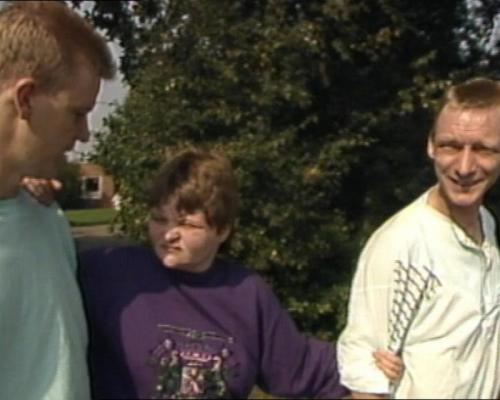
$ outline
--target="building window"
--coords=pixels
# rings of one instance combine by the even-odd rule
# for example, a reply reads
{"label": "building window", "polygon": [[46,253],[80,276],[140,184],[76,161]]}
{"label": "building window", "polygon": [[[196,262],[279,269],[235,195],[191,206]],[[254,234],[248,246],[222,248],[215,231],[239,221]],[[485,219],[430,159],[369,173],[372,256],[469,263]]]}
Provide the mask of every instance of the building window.
{"label": "building window", "polygon": [[102,198],[102,177],[91,177],[82,177],[81,184],[82,182],[82,198],[87,199],[98,200]]}

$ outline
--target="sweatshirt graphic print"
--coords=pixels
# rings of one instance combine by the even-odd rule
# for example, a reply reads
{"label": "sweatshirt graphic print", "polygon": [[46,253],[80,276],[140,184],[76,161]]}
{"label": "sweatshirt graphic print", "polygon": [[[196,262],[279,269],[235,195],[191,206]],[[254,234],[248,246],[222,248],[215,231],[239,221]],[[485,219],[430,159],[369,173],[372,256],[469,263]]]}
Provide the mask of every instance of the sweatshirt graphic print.
{"label": "sweatshirt graphic print", "polygon": [[231,364],[231,353],[230,346],[235,340],[231,337],[226,337],[213,332],[203,332],[161,323],[158,327],[160,334],[160,343],[153,349],[149,364],[155,369],[155,372],[158,381],[151,397],[155,399],[213,398],[223,398],[228,396],[227,387],[228,376],[235,366]]}

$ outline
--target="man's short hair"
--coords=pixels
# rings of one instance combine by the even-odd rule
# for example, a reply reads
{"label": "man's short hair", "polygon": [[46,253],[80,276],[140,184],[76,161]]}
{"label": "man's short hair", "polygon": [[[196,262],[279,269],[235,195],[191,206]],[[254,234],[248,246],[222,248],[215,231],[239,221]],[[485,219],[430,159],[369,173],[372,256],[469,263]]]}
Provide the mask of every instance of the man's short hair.
{"label": "man's short hair", "polygon": [[448,88],[442,98],[437,110],[430,136],[433,137],[435,133],[435,128],[438,118],[445,107],[452,107],[458,109],[483,109],[500,106],[500,82],[492,79],[481,77],[476,77],[459,84],[454,85]]}
{"label": "man's short hair", "polygon": [[172,202],[177,211],[190,213],[203,210],[209,226],[216,228],[219,232],[226,228],[232,228],[237,217],[239,208],[239,196],[237,182],[230,161],[223,155],[215,152],[197,148],[189,148],[175,154],[162,166],[153,182],[149,199],[149,207],[154,208],[161,207],[166,204]]}
{"label": "man's short hair", "polygon": [[96,32],[92,26],[82,17],[61,2],[57,1],[19,1],[6,4],[0,11],[0,86],[14,79],[28,76],[34,78],[42,88],[52,89],[60,84],[65,77],[71,76],[74,69],[82,59],[90,63],[102,79],[112,79],[116,70],[112,55],[104,38]]}

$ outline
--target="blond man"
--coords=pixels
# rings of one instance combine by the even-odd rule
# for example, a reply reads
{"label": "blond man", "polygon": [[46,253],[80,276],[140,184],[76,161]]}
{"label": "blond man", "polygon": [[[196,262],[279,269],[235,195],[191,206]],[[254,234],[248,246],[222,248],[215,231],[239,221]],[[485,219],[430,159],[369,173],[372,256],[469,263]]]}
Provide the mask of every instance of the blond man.
{"label": "blond man", "polygon": [[[415,201],[392,217],[373,234],[361,254],[351,293],[348,324],[339,341],[339,353],[342,383],[352,390],[355,398],[379,398],[389,396],[399,398],[498,398],[500,386],[500,259],[495,235],[496,225],[493,216],[483,205],[484,196],[500,176],[500,83],[489,79],[477,78],[451,87],[445,94],[428,141],[427,152],[434,165],[437,182]],[[370,353],[377,348],[385,348],[402,355],[406,371],[395,386],[377,370]]]}
{"label": "blond man", "polygon": [[104,40],[83,19],[60,2],[13,2],[0,9],[0,327],[0,399],[89,399],[89,387],[86,360],[87,335],[83,311],[75,276],[75,253],[67,223],[58,207],[42,207],[19,189],[19,183],[25,175],[47,178],[55,177],[66,150],[71,150],[77,140],[84,141],[88,139],[87,115],[94,106],[101,79],[113,78],[114,72],[112,57]]}

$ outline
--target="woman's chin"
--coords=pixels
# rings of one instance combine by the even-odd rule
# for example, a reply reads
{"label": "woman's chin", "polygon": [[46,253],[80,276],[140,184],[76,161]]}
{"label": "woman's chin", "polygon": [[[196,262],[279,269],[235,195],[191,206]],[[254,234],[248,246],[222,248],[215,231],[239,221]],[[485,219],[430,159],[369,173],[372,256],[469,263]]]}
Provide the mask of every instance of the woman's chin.
{"label": "woman's chin", "polygon": [[181,266],[177,260],[169,254],[167,254],[163,251],[160,249],[156,249],[156,254],[159,259],[165,268],[172,269],[180,269]]}

